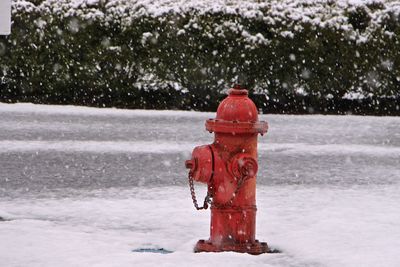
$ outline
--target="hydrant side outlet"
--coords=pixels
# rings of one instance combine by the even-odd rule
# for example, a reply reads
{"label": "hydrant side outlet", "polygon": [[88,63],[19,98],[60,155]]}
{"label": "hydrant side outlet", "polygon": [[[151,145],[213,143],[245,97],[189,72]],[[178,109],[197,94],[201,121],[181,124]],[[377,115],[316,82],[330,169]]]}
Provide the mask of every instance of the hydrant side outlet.
{"label": "hydrant side outlet", "polygon": [[[258,114],[256,106],[248,96],[247,90],[235,87],[229,90],[229,95],[219,105],[215,119],[206,120],[206,130],[215,133],[214,144],[196,147],[192,153],[192,159],[186,161],[186,167],[190,169],[189,174],[189,181],[191,188],[193,201],[197,209],[206,209],[211,203],[211,215],[210,238],[206,240],[200,240],[195,247],[194,252],[210,252],[231,251],[255,254],[265,253],[269,251],[267,243],[259,242],[255,237],[256,213],[256,175],[258,170],[257,153],[257,142],[258,134],[262,135],[268,131],[268,123],[258,120]],[[208,193],[202,208],[198,208],[193,187],[193,180],[208,184]]]}

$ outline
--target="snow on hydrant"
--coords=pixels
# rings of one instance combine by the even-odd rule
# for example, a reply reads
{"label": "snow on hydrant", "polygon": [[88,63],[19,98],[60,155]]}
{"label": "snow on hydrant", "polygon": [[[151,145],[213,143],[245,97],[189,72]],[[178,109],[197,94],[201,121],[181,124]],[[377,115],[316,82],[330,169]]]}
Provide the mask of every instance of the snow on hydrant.
{"label": "snow on hydrant", "polygon": [[[189,171],[189,183],[193,202],[196,209],[207,209],[211,204],[211,215],[210,238],[206,240],[199,240],[194,248],[194,252],[211,252],[232,251],[253,254],[259,254],[269,252],[268,244],[255,239],[256,215],[256,176],[258,168],[257,157],[257,142],[258,134],[266,134],[268,127],[267,122],[258,121],[258,112],[254,103],[248,96],[248,91],[238,86],[228,91],[229,95],[220,104],[217,110],[216,118],[207,120],[205,124],[207,131],[215,133],[214,143],[210,145],[205,145],[194,148],[191,159],[184,162]],[[193,180],[208,184],[208,192],[202,207],[198,206],[193,185]]]}

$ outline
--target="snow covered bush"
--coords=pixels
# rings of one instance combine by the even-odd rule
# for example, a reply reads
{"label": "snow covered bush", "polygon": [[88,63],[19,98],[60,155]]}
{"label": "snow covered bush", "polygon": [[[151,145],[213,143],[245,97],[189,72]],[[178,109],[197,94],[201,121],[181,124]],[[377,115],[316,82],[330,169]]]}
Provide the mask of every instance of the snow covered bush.
{"label": "snow covered bush", "polygon": [[358,113],[399,113],[400,85],[400,2],[385,0],[352,1],[314,0],[230,1],[216,0],[188,1],[168,0],[35,0],[29,1],[13,0],[13,27],[11,36],[0,38],[0,94],[2,99],[12,101],[25,100],[42,102],[146,108],[215,109],[221,92],[238,81],[253,91],[255,100],[269,112],[343,112],[350,109]]}

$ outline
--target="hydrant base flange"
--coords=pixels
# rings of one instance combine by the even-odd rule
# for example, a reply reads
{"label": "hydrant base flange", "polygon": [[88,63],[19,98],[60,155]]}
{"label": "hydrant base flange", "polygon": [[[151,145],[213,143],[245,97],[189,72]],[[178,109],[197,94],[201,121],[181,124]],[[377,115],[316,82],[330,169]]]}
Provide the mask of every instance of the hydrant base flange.
{"label": "hydrant base flange", "polygon": [[222,244],[218,246],[215,245],[211,242],[207,240],[199,240],[196,245],[194,249],[194,253],[205,252],[226,252],[230,251],[235,252],[252,254],[253,255],[257,255],[271,252],[266,242],[260,242],[256,239],[254,243],[232,243]]}

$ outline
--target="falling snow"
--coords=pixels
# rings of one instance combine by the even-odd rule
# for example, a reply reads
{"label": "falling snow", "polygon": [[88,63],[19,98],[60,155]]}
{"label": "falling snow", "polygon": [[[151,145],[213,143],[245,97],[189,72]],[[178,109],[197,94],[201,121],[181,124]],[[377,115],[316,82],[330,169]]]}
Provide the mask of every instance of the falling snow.
{"label": "falling snow", "polygon": [[[99,109],[83,107],[22,104],[0,104],[0,237],[0,259],[3,266],[185,266],[224,265],[227,261],[232,266],[396,266],[400,264],[399,198],[400,120],[396,117],[259,115],[270,124],[270,132],[259,140],[259,167],[257,194],[257,238],[283,253],[257,256],[229,253],[194,254],[192,250],[196,241],[209,235],[210,212],[198,212],[192,207],[184,163],[194,146],[211,142],[213,137],[204,128],[204,121],[215,114],[209,113],[170,111]],[[174,252],[169,254],[138,253],[132,250],[161,248]],[[206,187],[196,183],[198,197],[204,196]]]}

